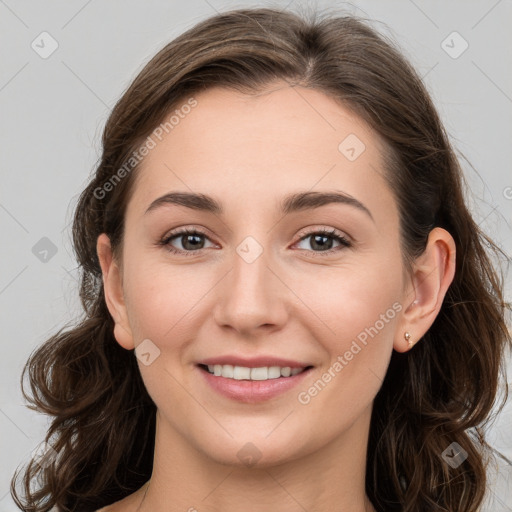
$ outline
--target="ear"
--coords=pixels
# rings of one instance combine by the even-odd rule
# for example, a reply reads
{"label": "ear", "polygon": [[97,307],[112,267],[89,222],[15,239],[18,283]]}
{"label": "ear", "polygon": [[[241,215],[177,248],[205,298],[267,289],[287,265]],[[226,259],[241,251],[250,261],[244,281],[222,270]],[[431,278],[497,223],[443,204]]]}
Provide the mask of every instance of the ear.
{"label": "ear", "polygon": [[410,349],[409,342],[404,338],[404,333],[408,332],[413,346],[428,331],[440,311],[445,295],[455,275],[456,259],[456,247],[452,236],[444,229],[437,227],[430,232],[425,250],[415,261],[413,265],[413,272],[404,295],[404,311],[399,322],[393,349],[399,352],[405,352]]}
{"label": "ear", "polygon": [[132,333],[129,323],[124,297],[122,282],[122,274],[118,264],[113,256],[109,237],[105,233],[101,233],[97,240],[97,252],[102,272],[105,298],[108,309],[115,323],[114,331],[114,335],[118,343],[124,348],[128,350],[134,349],[134,345]]}

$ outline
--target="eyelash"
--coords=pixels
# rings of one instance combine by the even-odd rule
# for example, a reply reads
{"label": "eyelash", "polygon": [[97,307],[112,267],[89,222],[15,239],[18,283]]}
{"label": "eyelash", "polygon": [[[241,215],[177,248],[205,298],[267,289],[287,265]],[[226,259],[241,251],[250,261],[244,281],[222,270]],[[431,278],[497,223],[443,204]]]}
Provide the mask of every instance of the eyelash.
{"label": "eyelash", "polygon": [[[334,229],[328,230],[330,229],[321,228],[302,235],[297,243],[302,241],[313,235],[324,235],[334,239],[340,243],[340,246],[324,251],[307,251],[313,253],[315,256],[330,255],[344,248],[348,248],[352,246],[352,243],[344,236]],[[197,229],[191,229],[187,228],[173,232],[163,238],[158,245],[165,246],[168,251],[174,254],[181,254],[185,256],[192,256],[203,249],[199,249],[194,251],[184,251],[176,248],[170,245],[170,241],[180,236],[189,235],[200,235],[208,238],[207,234]]]}

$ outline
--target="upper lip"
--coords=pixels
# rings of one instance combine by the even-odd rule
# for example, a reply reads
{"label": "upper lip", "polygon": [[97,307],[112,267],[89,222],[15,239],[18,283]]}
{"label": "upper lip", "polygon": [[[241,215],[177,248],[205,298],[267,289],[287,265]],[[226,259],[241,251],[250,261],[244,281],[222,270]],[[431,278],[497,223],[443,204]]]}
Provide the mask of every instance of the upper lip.
{"label": "upper lip", "polygon": [[251,358],[247,358],[233,355],[227,355],[223,356],[219,356],[202,360],[197,364],[208,365],[229,365],[253,368],[279,366],[277,367],[305,368],[312,365],[307,363],[303,363],[289,359],[280,358],[272,356],[260,356]]}

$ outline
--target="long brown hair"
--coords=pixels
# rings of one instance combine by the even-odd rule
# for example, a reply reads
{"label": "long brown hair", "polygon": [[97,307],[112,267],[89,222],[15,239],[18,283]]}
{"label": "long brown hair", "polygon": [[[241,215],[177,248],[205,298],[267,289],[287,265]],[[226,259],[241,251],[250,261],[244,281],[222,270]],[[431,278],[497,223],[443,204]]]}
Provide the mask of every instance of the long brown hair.
{"label": "long brown hair", "polygon": [[[350,16],[315,13],[310,17],[270,8],[233,10],[206,19],[165,46],[142,70],[113,109],[103,133],[101,161],[76,206],[73,228],[74,249],[82,272],[80,294],[85,314],[77,325],[58,332],[32,354],[23,373],[29,380],[31,394],[24,392],[32,407],[53,417],[46,439],[51,447],[45,465],[32,460],[23,473],[23,502],[16,492],[17,472],[10,488],[17,505],[24,511],[44,512],[55,506],[64,511],[91,511],[130,495],[152,476],[156,408],[144,387],[133,352],[120,348],[113,335],[113,322],[106,307],[96,245],[97,236],[105,232],[117,253],[122,246],[124,215],[138,168],[133,156],[169,113],[205,89],[218,85],[251,95],[277,79],[323,92],[360,115],[386,142],[386,177],[399,205],[402,252],[407,263],[423,252],[430,229],[437,226],[447,229],[455,240],[457,252],[456,272],[437,319],[422,340],[408,353],[393,352],[386,378],[374,401],[367,455],[366,491],[377,511],[418,511],[475,512],[483,501],[486,485],[485,467],[489,451],[483,427],[488,423],[497,395],[505,348],[511,343],[505,322],[506,306],[502,294],[503,280],[492,257],[502,255],[496,245],[478,228],[465,203],[465,188],[461,168],[423,83],[392,42],[372,29],[369,23]],[[455,469],[445,463],[441,453],[455,441],[469,454],[465,462]]]}

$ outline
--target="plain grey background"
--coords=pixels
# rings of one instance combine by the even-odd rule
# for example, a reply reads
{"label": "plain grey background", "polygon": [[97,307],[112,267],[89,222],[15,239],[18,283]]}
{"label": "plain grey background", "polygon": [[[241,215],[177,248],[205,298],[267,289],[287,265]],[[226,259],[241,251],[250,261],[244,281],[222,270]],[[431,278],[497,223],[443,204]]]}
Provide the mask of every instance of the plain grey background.
{"label": "plain grey background", "polygon": [[[457,149],[472,163],[462,162],[472,194],[470,201],[476,220],[501,246],[508,255],[512,254],[512,143],[512,4],[511,0],[473,1],[370,0],[353,2],[263,1],[228,2],[215,0],[163,1],[78,0],[35,2],[22,0],[0,0],[0,174],[0,321],[2,336],[2,352],[0,363],[0,512],[17,510],[7,492],[14,468],[25,461],[43,439],[48,420],[25,408],[19,384],[22,367],[33,349],[80,313],[77,291],[77,274],[70,241],[70,223],[73,207],[99,156],[101,132],[109,112],[126,87],[152,55],[174,37],[215,12],[239,7],[274,6],[290,9],[336,7],[377,21],[375,28],[393,36],[422,75]],[[509,402],[488,433],[498,456],[498,471],[491,471],[488,512],[512,511],[512,406]],[[507,278],[507,301],[511,296],[511,274]]]}

